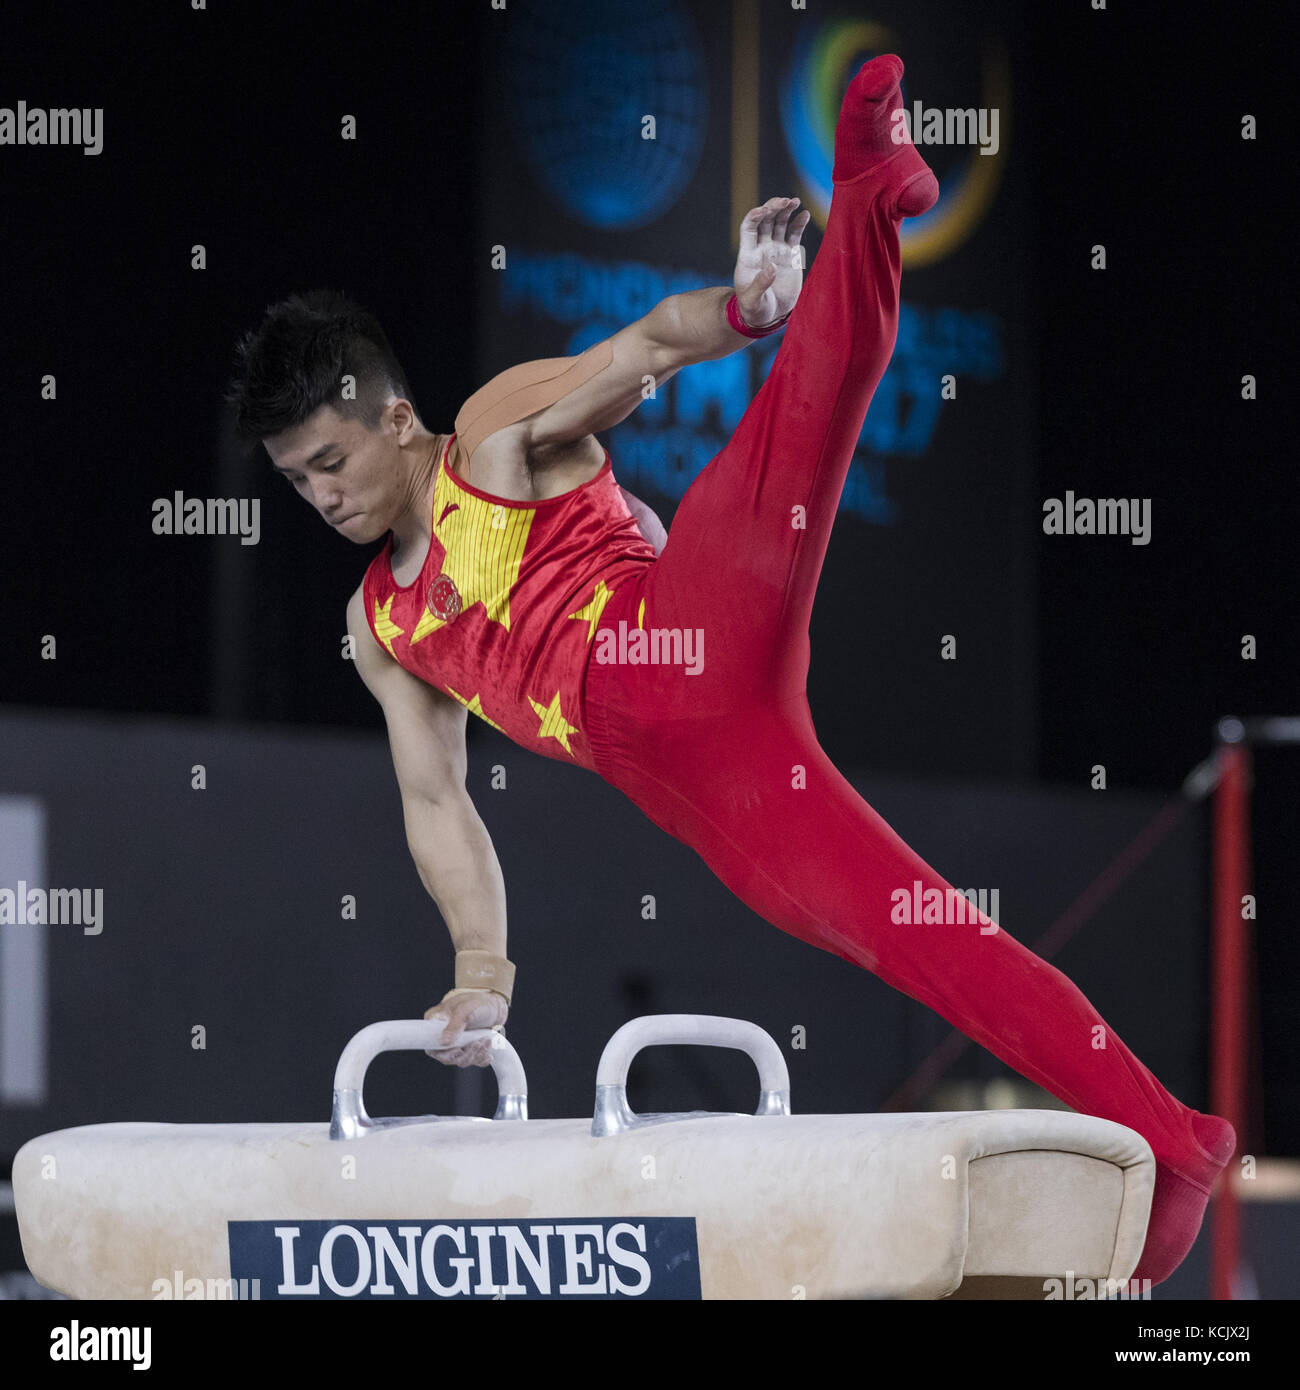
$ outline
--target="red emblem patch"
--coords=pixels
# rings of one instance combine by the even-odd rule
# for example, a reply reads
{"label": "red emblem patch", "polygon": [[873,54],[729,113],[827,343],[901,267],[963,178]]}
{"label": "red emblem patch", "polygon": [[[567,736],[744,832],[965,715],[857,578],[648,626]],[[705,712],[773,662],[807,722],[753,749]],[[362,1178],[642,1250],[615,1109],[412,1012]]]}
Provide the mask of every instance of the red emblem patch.
{"label": "red emblem patch", "polygon": [[444,573],[439,575],[431,584],[428,595],[428,605],[431,612],[438,618],[447,622],[454,620],[462,610],[462,599],[452,579]]}

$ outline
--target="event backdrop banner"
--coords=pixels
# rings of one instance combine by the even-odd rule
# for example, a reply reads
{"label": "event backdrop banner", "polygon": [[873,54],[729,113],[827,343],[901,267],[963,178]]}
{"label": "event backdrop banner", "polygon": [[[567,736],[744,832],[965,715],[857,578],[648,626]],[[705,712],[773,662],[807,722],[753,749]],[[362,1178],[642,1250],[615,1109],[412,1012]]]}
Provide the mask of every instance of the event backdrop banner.
{"label": "event backdrop banner", "polygon": [[[949,0],[801,8],[771,0],[619,6],[576,0],[561,7],[515,8],[486,53],[478,271],[480,381],[522,360],[579,353],[683,290],[730,283],[740,218],[771,195],[798,196],[813,215],[803,242],[812,267],[830,204],[835,118],[851,75],[874,53],[899,52],[906,65],[903,93],[909,131],[941,181],[938,205],[903,227],[903,302],[896,350],[867,417],[843,495],[813,619],[810,697],[823,743],[843,763],[917,770],[1028,774],[1035,768],[1033,370],[1025,306],[1026,178],[1015,125],[1015,4],[960,5]],[[619,481],[670,519],[685,490],[724,445],[772,366],[781,334],[722,359],[686,368],[604,437]]]}

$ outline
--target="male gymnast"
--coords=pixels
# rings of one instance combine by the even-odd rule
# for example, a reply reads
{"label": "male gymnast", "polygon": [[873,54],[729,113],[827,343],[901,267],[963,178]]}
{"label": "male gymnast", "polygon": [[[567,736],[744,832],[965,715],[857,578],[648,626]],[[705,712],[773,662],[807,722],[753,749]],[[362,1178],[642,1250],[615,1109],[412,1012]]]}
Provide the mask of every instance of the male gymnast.
{"label": "male gymnast", "polygon": [[[447,1020],[443,1038],[504,1025],[512,995],[503,879],[493,848],[465,788],[467,710],[527,748],[593,770],[700,855],[738,897],[774,925],[868,970],[929,1007],[1072,1108],[1132,1127],[1148,1141],[1159,1165],[1147,1239],[1135,1277],[1163,1281],[1183,1259],[1197,1235],[1211,1186],[1236,1146],[1231,1125],[1183,1105],[1159,1084],[1068,979],[1003,931],[899,929],[891,923],[891,893],[901,886],[950,889],[851,788],[818,745],[805,696],[811,605],[843,485],[872,394],[891,356],[898,323],[901,220],[933,206],[939,186],[913,145],[895,140],[902,62],[885,55],[862,66],[849,87],[836,128],[832,211],[806,287],[795,251],[809,216],[776,197],[745,217],[734,287],[670,296],[643,318],[574,358],[527,363],[503,373],[464,403],[451,436],[427,432],[381,328],[342,297],[316,293],[271,307],[261,328],[243,339],[230,396],[243,438],[263,442],[274,465],[334,528],[359,545],[389,536],[346,610],[360,674],[385,715],[411,853],[456,947],[455,987],[425,1015]],[[732,352],[789,321],[771,372],[726,445],[682,497],[665,542],[657,518],[615,483],[609,458],[595,438],[637,407],[647,378],[659,386],[684,366]],[[703,631],[703,668],[592,659],[632,632]],[[436,1054],[454,1065],[485,1065],[485,1043]]]}

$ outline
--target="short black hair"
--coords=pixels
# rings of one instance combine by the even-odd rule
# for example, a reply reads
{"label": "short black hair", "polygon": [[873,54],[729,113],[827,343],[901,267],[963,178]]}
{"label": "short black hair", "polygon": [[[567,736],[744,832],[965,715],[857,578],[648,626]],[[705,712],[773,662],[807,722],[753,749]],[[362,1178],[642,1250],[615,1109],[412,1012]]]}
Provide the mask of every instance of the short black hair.
{"label": "short black hair", "polygon": [[[390,393],[413,402],[407,378],[375,316],[338,291],[315,290],[270,305],[259,329],[246,334],[236,346],[237,368],[225,399],[234,409],[235,430],[242,443],[249,446],[301,423],[327,403],[344,416],[361,420],[368,429],[377,429]],[[355,399],[344,399],[341,381],[346,374],[355,378]]]}

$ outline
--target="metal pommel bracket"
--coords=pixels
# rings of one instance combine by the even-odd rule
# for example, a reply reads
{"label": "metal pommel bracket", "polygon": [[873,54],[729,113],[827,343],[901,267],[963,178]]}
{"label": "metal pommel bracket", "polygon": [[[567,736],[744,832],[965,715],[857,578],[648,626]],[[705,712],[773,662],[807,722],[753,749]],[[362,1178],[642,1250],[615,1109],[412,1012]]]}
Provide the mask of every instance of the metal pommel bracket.
{"label": "metal pommel bracket", "polygon": [[[483,1117],[447,1116],[420,1116],[371,1119],[365,1109],[362,1093],[367,1066],[382,1052],[405,1050],[434,1051],[440,1049],[443,1025],[435,1020],[381,1020],[362,1029],[347,1043],[336,1066],[330,1136],[331,1140],[356,1140],[370,1131],[402,1125],[455,1120],[489,1122]],[[458,1037],[456,1047],[483,1039],[491,1040],[491,1066],[498,1085],[498,1102],[493,1121],[527,1120],[527,1082],[520,1057],[505,1037],[494,1030],[467,1030]]]}
{"label": "metal pommel bracket", "polygon": [[754,1061],[759,1073],[761,1093],[755,1117],[791,1114],[788,1068],[776,1042],[763,1029],[747,1021],[707,1015],[674,1014],[645,1016],[626,1023],[608,1041],[599,1062],[592,1130],[593,1137],[607,1137],[638,1128],[690,1118],[733,1116],[733,1112],[684,1112],[638,1116],[628,1105],[626,1094],[627,1075],[634,1055],[646,1046],[679,1044],[717,1046],[743,1050]]}

